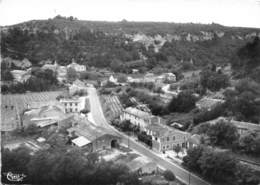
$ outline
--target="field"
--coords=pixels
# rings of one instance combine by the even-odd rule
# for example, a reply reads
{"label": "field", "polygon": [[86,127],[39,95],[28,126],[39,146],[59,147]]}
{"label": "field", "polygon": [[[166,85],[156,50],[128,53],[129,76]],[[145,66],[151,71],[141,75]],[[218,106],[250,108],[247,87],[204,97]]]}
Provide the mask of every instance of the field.
{"label": "field", "polygon": [[103,101],[105,105],[106,110],[105,111],[106,117],[110,119],[111,120],[119,116],[122,112],[123,108],[117,96],[103,96]]}
{"label": "field", "polygon": [[40,102],[46,101],[55,100],[57,96],[63,93],[62,91],[52,91],[50,92],[39,92],[20,94],[12,94],[2,95],[1,98],[1,107],[6,106],[13,106],[20,112],[27,108],[27,105],[32,102],[42,101]]}

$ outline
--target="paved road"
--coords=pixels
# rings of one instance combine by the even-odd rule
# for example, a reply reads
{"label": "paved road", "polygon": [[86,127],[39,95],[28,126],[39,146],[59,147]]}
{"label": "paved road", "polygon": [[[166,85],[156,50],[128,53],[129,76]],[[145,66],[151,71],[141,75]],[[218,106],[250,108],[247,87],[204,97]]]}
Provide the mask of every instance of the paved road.
{"label": "paved road", "polygon": [[148,157],[161,166],[166,169],[168,169],[172,170],[177,177],[187,184],[194,185],[209,185],[209,183],[194,175],[189,173],[188,171],[182,168],[178,165],[171,162],[163,158],[159,155],[137,142],[132,139],[128,139],[128,136],[120,132],[115,129],[109,124],[108,123],[104,116],[97,92],[95,88],[89,88],[89,92],[91,112],[92,112],[94,121],[100,126],[106,129],[111,133],[115,133],[120,136],[121,136],[124,144],[128,144],[129,141],[130,147],[131,148],[137,151],[143,155]]}

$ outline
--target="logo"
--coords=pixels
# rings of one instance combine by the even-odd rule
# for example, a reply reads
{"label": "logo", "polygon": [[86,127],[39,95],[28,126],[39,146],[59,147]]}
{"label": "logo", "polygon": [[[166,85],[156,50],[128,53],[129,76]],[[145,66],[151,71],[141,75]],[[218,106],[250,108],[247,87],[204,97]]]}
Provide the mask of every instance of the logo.
{"label": "logo", "polygon": [[15,174],[11,172],[8,172],[6,176],[9,181],[14,182],[19,182],[23,181],[23,179],[27,176],[24,174]]}

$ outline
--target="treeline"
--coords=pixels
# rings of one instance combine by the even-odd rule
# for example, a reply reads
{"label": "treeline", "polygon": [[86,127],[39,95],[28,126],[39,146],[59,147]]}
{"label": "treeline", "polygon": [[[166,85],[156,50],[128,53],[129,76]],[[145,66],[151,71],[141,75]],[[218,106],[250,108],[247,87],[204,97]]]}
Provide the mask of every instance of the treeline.
{"label": "treeline", "polygon": [[19,148],[11,151],[8,149],[2,149],[2,183],[11,183],[6,178],[6,173],[9,172],[27,175],[22,182],[24,184],[49,184],[53,185],[57,184],[84,184],[95,185],[108,184],[115,185],[119,183],[126,185],[141,184],[136,173],[130,172],[128,168],[124,165],[111,162],[106,162],[100,159],[100,157],[95,153],[90,153],[86,155],[81,150],[72,150],[68,152],[59,152],[51,150],[45,150],[39,151],[33,155],[30,155],[30,151],[25,148]]}
{"label": "treeline", "polygon": [[[139,59],[139,52],[145,49],[142,44],[133,42],[120,35],[115,36],[111,35],[107,35],[103,32],[99,31],[92,31],[81,25],[77,31],[61,30],[57,33],[54,32],[58,29],[53,22],[46,21],[45,26],[35,32],[30,32],[19,27],[10,28],[7,33],[2,33],[1,52],[4,57],[8,56],[15,59],[22,59],[25,57],[29,59],[34,65],[39,65],[40,61],[49,59],[58,61],[62,65],[66,65],[70,63],[73,57],[78,63],[86,65],[98,67],[109,67],[113,68],[112,61],[117,60],[121,63]],[[55,20],[49,20],[54,22]]]}

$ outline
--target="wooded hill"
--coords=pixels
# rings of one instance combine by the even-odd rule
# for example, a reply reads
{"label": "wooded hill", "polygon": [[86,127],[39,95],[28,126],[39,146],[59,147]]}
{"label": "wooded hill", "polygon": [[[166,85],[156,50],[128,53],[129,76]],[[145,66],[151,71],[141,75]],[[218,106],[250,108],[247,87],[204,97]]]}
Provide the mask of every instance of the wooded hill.
{"label": "wooded hill", "polygon": [[237,50],[251,40],[256,36],[260,36],[260,29],[250,28],[245,28],[227,27],[216,24],[202,25],[204,24],[187,24],[167,23],[145,22],[130,22],[126,21],[116,22],[86,21],[82,21],[72,17],[68,17],[56,16],[55,18],[46,20],[35,20],[11,26],[1,28],[1,33],[2,37],[1,48],[2,57],[10,57],[16,59],[28,58],[34,65],[39,65],[40,61],[49,59],[57,62],[62,65],[70,63],[73,57],[79,63],[90,66],[101,67],[110,67],[115,59],[118,65],[123,65],[127,62],[147,58],[146,68],[150,69],[156,66],[164,67],[168,68],[175,67],[183,60],[182,65],[186,65],[186,68],[195,68],[209,63],[222,64],[228,63],[235,54]]}

